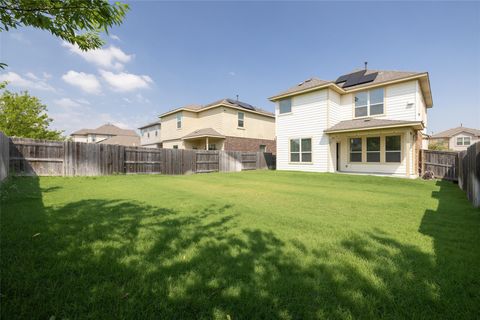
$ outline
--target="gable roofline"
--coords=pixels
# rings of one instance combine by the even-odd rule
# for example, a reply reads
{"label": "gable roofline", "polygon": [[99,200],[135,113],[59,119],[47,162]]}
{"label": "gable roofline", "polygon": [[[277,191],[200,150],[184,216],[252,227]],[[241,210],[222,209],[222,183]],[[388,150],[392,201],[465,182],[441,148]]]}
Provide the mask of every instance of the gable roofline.
{"label": "gable roofline", "polygon": [[429,108],[433,106],[433,102],[428,72],[424,72],[413,75],[411,75],[397,79],[384,81],[368,85],[357,87],[342,88],[332,81],[316,86],[302,90],[295,91],[277,95],[267,98],[271,101],[274,102],[284,98],[292,97],[298,95],[307,93],[323,89],[330,88],[336,91],[341,94],[345,94],[355,92],[397,83],[418,79],[424,81],[420,81],[422,91],[425,101],[427,107]]}
{"label": "gable roofline", "polygon": [[431,139],[446,138],[451,138],[463,132],[464,132],[477,137],[480,137],[480,130],[461,126],[445,130],[438,133],[430,136]]}
{"label": "gable roofline", "polygon": [[264,111],[258,108],[255,110],[251,110],[237,106],[228,102],[227,99],[222,99],[198,108],[192,109],[194,108],[182,107],[171,110],[159,115],[159,119],[160,118],[173,114],[183,111],[195,113],[199,113],[205,111],[215,108],[221,107],[225,107],[241,111],[243,112],[247,112],[264,116],[272,118],[275,118],[275,114],[270,112]]}

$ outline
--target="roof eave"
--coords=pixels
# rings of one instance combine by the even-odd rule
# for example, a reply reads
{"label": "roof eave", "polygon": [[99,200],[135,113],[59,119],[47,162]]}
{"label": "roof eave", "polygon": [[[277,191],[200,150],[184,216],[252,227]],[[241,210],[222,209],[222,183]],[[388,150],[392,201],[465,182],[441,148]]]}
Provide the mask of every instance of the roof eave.
{"label": "roof eave", "polygon": [[210,135],[206,134],[208,135],[200,135],[196,136],[186,137],[181,138],[181,140],[188,140],[202,138],[225,138],[225,136],[221,135]]}
{"label": "roof eave", "polygon": [[409,127],[413,127],[417,129],[424,129],[424,125],[422,121],[418,122],[401,124],[395,124],[380,126],[371,127],[363,128],[350,129],[330,130],[324,130],[324,132],[328,134],[339,133],[344,133],[362,131],[377,130],[394,128]]}

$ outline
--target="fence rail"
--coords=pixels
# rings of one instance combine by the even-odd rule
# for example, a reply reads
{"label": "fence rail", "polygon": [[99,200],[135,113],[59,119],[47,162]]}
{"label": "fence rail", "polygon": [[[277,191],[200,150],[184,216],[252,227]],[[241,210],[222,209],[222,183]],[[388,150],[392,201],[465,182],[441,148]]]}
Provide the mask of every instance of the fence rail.
{"label": "fence rail", "polygon": [[421,164],[422,172],[422,176],[426,171],[430,171],[434,173],[435,178],[445,179],[447,180],[456,181],[458,178],[458,174],[457,170],[458,164],[458,153],[456,152],[441,151],[427,150],[422,150]]}
{"label": "fence rail", "polygon": [[228,172],[259,169],[268,169],[274,167],[274,157],[268,153],[255,152],[217,151],[166,149],[156,149],[140,147],[127,147],[116,145],[94,144],[66,141],[67,142],[28,139],[22,138],[9,138],[2,134],[0,138],[0,148],[2,152],[0,166],[0,174],[6,171],[16,175],[63,176],[91,176],[121,174],[159,174],[176,175],[196,173],[219,172]]}

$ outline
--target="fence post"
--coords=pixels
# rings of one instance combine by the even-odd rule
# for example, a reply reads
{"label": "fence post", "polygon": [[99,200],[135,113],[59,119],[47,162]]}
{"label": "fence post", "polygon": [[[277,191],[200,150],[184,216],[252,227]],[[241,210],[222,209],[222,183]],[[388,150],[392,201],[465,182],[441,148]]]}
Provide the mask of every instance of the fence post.
{"label": "fence post", "polygon": [[421,152],[421,176],[422,178],[425,172],[425,150],[422,149]]}

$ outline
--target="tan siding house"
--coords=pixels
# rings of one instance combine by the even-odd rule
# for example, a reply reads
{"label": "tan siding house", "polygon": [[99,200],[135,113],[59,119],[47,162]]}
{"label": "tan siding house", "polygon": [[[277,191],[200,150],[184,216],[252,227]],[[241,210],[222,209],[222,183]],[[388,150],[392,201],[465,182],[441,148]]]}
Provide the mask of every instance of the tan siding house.
{"label": "tan siding house", "polygon": [[270,98],[276,105],[277,170],[291,170],[325,172],[371,173],[404,177],[414,177],[418,175],[417,160],[423,137],[426,133],[427,109],[433,106],[428,73],[369,70],[365,69],[342,75],[334,81],[328,81],[312,78]]}
{"label": "tan siding house", "polygon": [[480,141],[480,130],[461,126],[446,130],[433,135],[429,139],[429,144],[438,144],[449,150],[460,151],[466,150],[470,145]]}
{"label": "tan siding house", "polygon": [[161,128],[161,141],[164,148],[216,150],[257,151],[275,152],[276,148],[275,141],[275,115],[240,101],[229,99],[224,99],[207,105],[191,105],[179,108],[165,113],[160,116]]}
{"label": "tan siding house", "polygon": [[116,144],[128,146],[140,146],[140,139],[134,130],[124,129],[118,127],[112,124],[106,124],[94,129],[83,129],[73,132],[70,136],[74,142],[96,143],[109,144]]}

